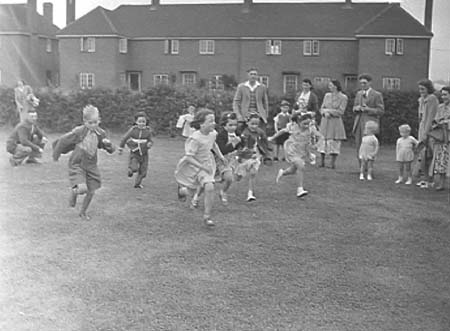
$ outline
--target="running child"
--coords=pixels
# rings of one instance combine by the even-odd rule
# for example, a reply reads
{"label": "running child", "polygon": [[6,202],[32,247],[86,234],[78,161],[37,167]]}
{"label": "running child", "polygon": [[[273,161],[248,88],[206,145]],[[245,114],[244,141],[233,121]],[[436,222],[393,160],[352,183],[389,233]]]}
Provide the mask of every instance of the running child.
{"label": "running child", "polygon": [[119,154],[122,154],[123,148],[125,144],[129,147],[130,151],[128,169],[128,177],[132,177],[134,173],[137,173],[134,186],[136,188],[143,189],[142,180],[147,176],[148,162],[148,150],[153,146],[152,131],[148,124],[148,119],[145,112],[138,112],[135,116],[135,123],[127,132],[121,140],[118,150]]}
{"label": "running child", "polygon": [[185,154],[178,163],[175,172],[175,178],[178,184],[178,196],[181,201],[185,201],[190,190],[195,190],[202,187],[205,193],[204,202],[204,212],[203,219],[206,225],[211,226],[215,225],[211,217],[211,212],[213,204],[216,163],[212,150],[222,162],[226,163],[225,159],[216,143],[217,132],[215,130],[215,117],[213,112],[208,109],[202,109],[196,113],[192,122],[191,126],[196,129],[186,141],[185,146]]}
{"label": "running child", "polygon": [[369,181],[373,180],[373,167],[375,159],[379,149],[379,144],[378,140],[375,135],[378,130],[378,124],[373,121],[368,121],[365,125],[364,134],[361,145],[359,151],[359,159],[361,160],[360,175],[360,180],[365,180],[364,174],[367,169],[367,180]]}
{"label": "running child", "polygon": [[284,176],[296,174],[297,184],[297,197],[305,197],[308,193],[303,186],[305,163],[313,163],[314,158],[312,156],[312,140],[315,133],[310,129],[310,125],[312,118],[311,114],[308,113],[302,114],[298,112],[292,116],[292,122],[284,131],[289,133],[290,135],[284,144],[284,148],[287,162],[291,165],[286,169],[280,169],[276,178],[276,183],[279,183],[280,179]]}
{"label": "running child", "polygon": [[83,120],[84,124],[75,128],[70,132],[62,136],[53,143],[53,160],[58,161],[60,155],[73,151],[69,159],[69,178],[71,187],[69,205],[75,208],[78,195],[85,195],[80,211],[79,216],[84,220],[91,220],[86,212],[91,202],[96,190],[101,187],[101,182],[100,173],[97,164],[97,148],[105,149],[109,154],[113,153],[115,149],[113,145],[107,137],[105,131],[98,126],[100,122],[99,112],[97,108],[91,105],[87,105],[83,110]]}
{"label": "running child", "polygon": [[[291,116],[290,111],[290,103],[286,100],[281,101],[280,109],[281,111],[274,118],[274,123],[275,133],[277,133],[281,130],[286,128],[287,125],[290,121]],[[273,161],[279,161],[279,152],[283,146],[285,141],[289,138],[289,132],[285,132],[280,135],[274,140],[276,147],[276,153]],[[285,160],[284,151],[283,149],[283,161]]]}

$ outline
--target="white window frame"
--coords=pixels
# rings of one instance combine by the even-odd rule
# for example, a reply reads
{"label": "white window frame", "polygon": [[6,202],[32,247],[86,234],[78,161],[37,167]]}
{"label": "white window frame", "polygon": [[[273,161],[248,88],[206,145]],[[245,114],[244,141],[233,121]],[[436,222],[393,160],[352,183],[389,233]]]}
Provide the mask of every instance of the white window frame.
{"label": "white window frame", "polygon": [[315,56],[319,56],[320,54],[320,44],[319,40],[312,40],[312,55]]}
{"label": "white window frame", "polygon": [[354,81],[356,83],[358,80],[358,75],[353,75],[347,74],[349,75],[345,75],[344,80],[344,88],[347,89],[348,89],[349,85],[350,85],[349,83],[350,81]]}
{"label": "white window frame", "polygon": [[125,72],[120,72],[119,75],[120,86],[123,87],[127,87],[128,82],[127,81],[127,73]]}
{"label": "white window frame", "polygon": [[269,88],[269,80],[270,80],[268,75],[259,75],[259,82],[264,85],[267,87],[265,88]]}
{"label": "white window frame", "polygon": [[172,39],[168,39],[164,41],[164,52],[165,54],[178,55],[179,53],[179,40]]}
{"label": "white window frame", "polygon": [[223,81],[223,74],[214,74],[209,82],[209,89],[212,90],[224,90],[225,88]]}
{"label": "white window frame", "polygon": [[280,40],[266,40],[266,55],[281,55],[282,53],[282,41]]}
{"label": "white window frame", "polygon": [[200,40],[199,43],[199,53],[203,55],[206,55],[215,54],[215,41],[213,40]]}
{"label": "white window frame", "polygon": [[323,87],[327,86],[330,81],[331,81],[331,77],[325,76],[317,76],[313,78],[314,86],[318,86],[318,87],[322,86]]}
{"label": "white window frame", "polygon": [[47,38],[46,41],[46,51],[47,53],[51,53],[52,51],[52,40],[49,38]]}
{"label": "white window frame", "polygon": [[197,82],[197,73],[195,72],[182,72],[181,75],[182,85],[187,86],[195,86]]}
{"label": "white window frame", "polygon": [[93,73],[80,73],[79,76],[80,84],[80,88],[83,89],[92,89],[95,85],[95,74]]}
{"label": "white window frame", "polygon": [[386,39],[385,40],[385,55],[391,56],[395,54],[395,39],[393,38],[388,38]]}
{"label": "white window frame", "polygon": [[[299,76],[296,74],[283,74],[283,93],[286,94],[289,92],[294,92],[298,90],[298,86]],[[295,78],[295,85],[293,89],[288,91],[287,87],[288,85],[288,78]]]}
{"label": "white window frame", "polygon": [[95,37],[81,37],[80,40],[80,51],[83,52],[88,52],[90,53],[95,52]]}
{"label": "white window frame", "polygon": [[123,54],[129,53],[128,52],[128,39],[126,38],[120,38],[119,41],[119,52]]}
{"label": "white window frame", "polygon": [[304,40],[303,43],[303,55],[306,56],[319,56],[320,54],[320,41],[318,40]]}
{"label": "white window frame", "polygon": [[398,77],[383,77],[382,81],[383,83],[383,89],[390,90],[400,90],[401,88],[401,79]]}
{"label": "white window frame", "polygon": [[400,38],[397,38],[396,41],[396,54],[399,55],[403,55],[404,53],[404,39]]}
{"label": "white window frame", "polygon": [[169,85],[169,74],[162,73],[160,74],[154,74],[153,77],[153,82],[154,86],[161,85]]}

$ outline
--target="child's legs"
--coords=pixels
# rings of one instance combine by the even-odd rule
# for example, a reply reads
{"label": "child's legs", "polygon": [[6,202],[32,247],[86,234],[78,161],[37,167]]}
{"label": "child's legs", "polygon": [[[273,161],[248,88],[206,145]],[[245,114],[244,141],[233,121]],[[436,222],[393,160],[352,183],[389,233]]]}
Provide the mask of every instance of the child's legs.
{"label": "child's legs", "polygon": [[249,183],[248,190],[253,192],[254,191],[254,187],[257,171],[256,169],[252,168],[249,172]]}
{"label": "child's legs", "polygon": [[372,175],[373,174],[373,170],[374,160],[368,160],[367,163],[367,169],[368,175]]}
{"label": "child's legs", "polygon": [[137,185],[140,185],[143,179],[146,177],[148,168],[148,155],[142,155],[140,159],[138,171],[138,175],[136,176],[136,180],[135,184]]}
{"label": "child's legs", "polygon": [[17,144],[17,146],[12,157],[16,163],[19,163],[25,160],[25,158],[26,158],[32,154],[32,150],[31,147],[20,145],[22,144]]}
{"label": "child's legs", "polygon": [[91,190],[88,190],[85,197],[84,197],[81,209],[80,210],[80,215],[85,215],[88,208],[90,204],[95,193],[95,190],[89,191]]}
{"label": "child's legs", "polygon": [[212,207],[214,198],[214,183],[213,183],[209,182],[211,183],[206,183],[203,187],[205,192],[204,205],[204,217],[209,217],[211,214]]}
{"label": "child's legs", "polygon": [[293,163],[287,168],[283,170],[283,176],[295,174],[297,171],[297,167],[295,163],[295,162]]}
{"label": "child's legs", "polygon": [[299,187],[303,187],[303,182],[304,176],[303,172],[305,165],[305,164],[303,160],[298,160],[294,163],[296,168],[297,186]]}
{"label": "child's legs", "polygon": [[227,192],[227,191],[230,187],[233,181],[233,175],[232,170],[226,170],[225,172],[224,170],[223,177],[224,183],[223,188],[223,192]]}
{"label": "child's legs", "polygon": [[412,161],[408,161],[410,162],[404,162],[404,166],[405,172],[407,177],[410,178],[412,177]]}
{"label": "child's legs", "polygon": [[399,177],[404,177],[403,174],[404,174],[405,166],[407,162],[398,162],[399,168]]}
{"label": "child's legs", "polygon": [[140,167],[139,156],[134,153],[130,153],[129,162],[128,168],[134,173],[134,172],[138,172]]}
{"label": "child's legs", "polygon": [[360,173],[363,174],[364,174],[365,171],[368,166],[368,160],[362,159],[360,159]]}

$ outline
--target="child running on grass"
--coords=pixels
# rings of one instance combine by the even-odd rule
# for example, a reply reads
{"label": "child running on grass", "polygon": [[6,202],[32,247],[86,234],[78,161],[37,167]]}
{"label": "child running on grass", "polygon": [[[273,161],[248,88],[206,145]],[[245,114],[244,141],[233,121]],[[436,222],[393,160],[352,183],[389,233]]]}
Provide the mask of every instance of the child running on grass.
{"label": "child running on grass", "polygon": [[126,143],[130,150],[128,169],[128,177],[132,177],[134,173],[137,173],[134,187],[142,189],[143,188],[142,181],[147,175],[148,163],[148,150],[153,146],[152,136],[152,132],[148,124],[148,118],[144,112],[138,112],[135,116],[135,123],[127,132],[122,139],[119,146],[119,154],[121,154]]}
{"label": "child running on grass", "polygon": [[261,159],[268,154],[268,141],[265,133],[259,126],[260,116],[256,113],[250,113],[247,121],[247,125],[243,130],[241,134],[242,144],[243,148],[238,153],[238,161],[239,163],[236,169],[236,176],[238,180],[244,177],[248,176],[249,179],[248,188],[247,202],[251,202],[256,200],[254,193],[254,186],[257,173],[261,164]]}
{"label": "child running on grass", "polygon": [[373,121],[369,121],[365,123],[364,135],[360,148],[359,153],[359,158],[361,161],[360,176],[360,180],[365,180],[364,174],[367,169],[367,180],[369,181],[373,180],[373,165],[377,154],[379,149],[379,144],[378,140],[375,135],[376,132],[378,132],[378,124]]}
{"label": "child running on grass", "polygon": [[83,220],[90,220],[90,218],[86,213],[90,203],[96,191],[101,185],[100,173],[97,164],[97,149],[101,148],[106,150],[110,154],[114,152],[115,148],[107,137],[105,131],[98,126],[100,122],[99,112],[97,108],[91,105],[87,105],[83,110],[83,118],[84,124],[75,128],[70,132],[65,134],[53,143],[53,158],[56,162],[61,155],[73,151],[69,159],[69,178],[71,186],[69,204],[72,208],[76,206],[77,196],[86,194],[81,207],[79,215]]}
{"label": "child running on grass", "polygon": [[175,172],[175,178],[178,184],[178,196],[181,201],[185,201],[190,190],[195,190],[199,187],[203,188],[205,192],[204,205],[204,212],[203,219],[206,225],[211,226],[215,225],[211,217],[214,195],[214,179],[216,168],[216,163],[212,150],[222,162],[226,163],[225,159],[216,143],[217,132],[215,130],[215,117],[213,112],[208,109],[202,109],[197,112],[191,124],[192,127],[196,129],[186,141],[185,146],[185,154],[178,163]]}
{"label": "child running on grass", "polygon": [[311,147],[312,135],[316,134],[310,129],[310,123],[312,119],[311,114],[307,113],[302,115],[301,113],[295,113],[292,117],[292,121],[288,127],[284,131],[289,132],[290,136],[284,144],[284,148],[287,162],[291,165],[286,169],[280,169],[276,178],[276,183],[279,183],[280,179],[284,176],[296,174],[297,178],[297,197],[304,197],[309,193],[303,188],[304,170],[306,162],[312,164],[314,159],[312,156]]}
{"label": "child running on grass", "polygon": [[411,166],[413,161],[415,157],[415,149],[418,145],[418,141],[414,137],[410,135],[411,131],[411,127],[407,124],[402,124],[404,125],[399,126],[399,132],[401,136],[397,141],[396,146],[396,159],[399,165],[399,176],[395,183],[398,184],[402,183],[405,177],[407,178],[405,185],[412,185],[412,175]]}
{"label": "child running on grass", "polygon": [[[286,100],[282,100],[280,106],[281,112],[276,115],[274,119],[274,123],[275,133],[281,130],[286,128],[287,125],[290,121],[291,116],[290,111],[290,103]],[[275,139],[276,149],[276,153],[273,161],[279,161],[279,152],[283,146],[285,141],[289,138],[289,132],[284,132]],[[284,151],[283,149],[283,161],[285,160]]]}

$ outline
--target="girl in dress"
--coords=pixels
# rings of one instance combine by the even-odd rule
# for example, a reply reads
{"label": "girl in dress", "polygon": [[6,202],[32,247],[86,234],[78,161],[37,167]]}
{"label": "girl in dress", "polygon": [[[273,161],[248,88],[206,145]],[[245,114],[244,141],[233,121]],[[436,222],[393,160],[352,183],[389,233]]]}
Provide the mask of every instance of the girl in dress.
{"label": "girl in dress", "polygon": [[414,151],[417,146],[418,142],[414,137],[410,135],[411,127],[407,124],[399,126],[399,132],[401,137],[397,140],[396,147],[396,160],[399,165],[399,176],[395,183],[398,184],[402,183],[404,179],[404,173],[407,179],[405,183],[407,185],[412,185],[412,176],[411,165],[414,158]]}
{"label": "girl in dress", "polygon": [[378,140],[375,135],[378,130],[378,124],[373,121],[368,121],[365,125],[364,135],[359,151],[359,158],[361,161],[360,176],[360,180],[365,180],[364,173],[367,168],[367,180],[370,181],[373,179],[373,165],[377,154],[379,149],[379,144]]}
{"label": "girl in dress", "polygon": [[243,177],[248,176],[249,180],[247,202],[255,201],[254,188],[255,180],[261,164],[261,159],[268,154],[268,141],[265,133],[260,127],[259,129],[260,117],[258,113],[250,113],[247,122],[247,126],[243,131],[241,135],[242,143],[243,148],[238,153],[238,160],[239,164],[236,170],[236,176],[239,181]]}
{"label": "girl in dress", "polygon": [[303,197],[308,194],[308,191],[304,190],[303,183],[304,174],[303,173],[306,163],[311,163],[312,159],[311,146],[312,136],[314,133],[310,128],[310,123],[312,119],[312,115],[307,113],[305,114],[295,113],[292,117],[292,123],[284,130],[290,134],[289,139],[284,144],[284,148],[287,162],[291,165],[286,169],[280,169],[276,178],[276,182],[279,183],[280,179],[284,176],[296,174],[297,176],[297,197]]}
{"label": "girl in dress", "polygon": [[178,196],[181,201],[185,201],[190,190],[196,190],[200,187],[205,191],[203,219],[206,225],[211,226],[215,225],[211,217],[211,211],[213,203],[214,193],[214,177],[216,169],[216,162],[212,150],[222,162],[226,163],[225,159],[216,143],[217,132],[215,130],[215,117],[213,112],[208,109],[202,109],[197,112],[194,117],[191,126],[196,129],[186,141],[185,146],[185,154],[178,163],[175,172],[175,178],[178,184]]}

